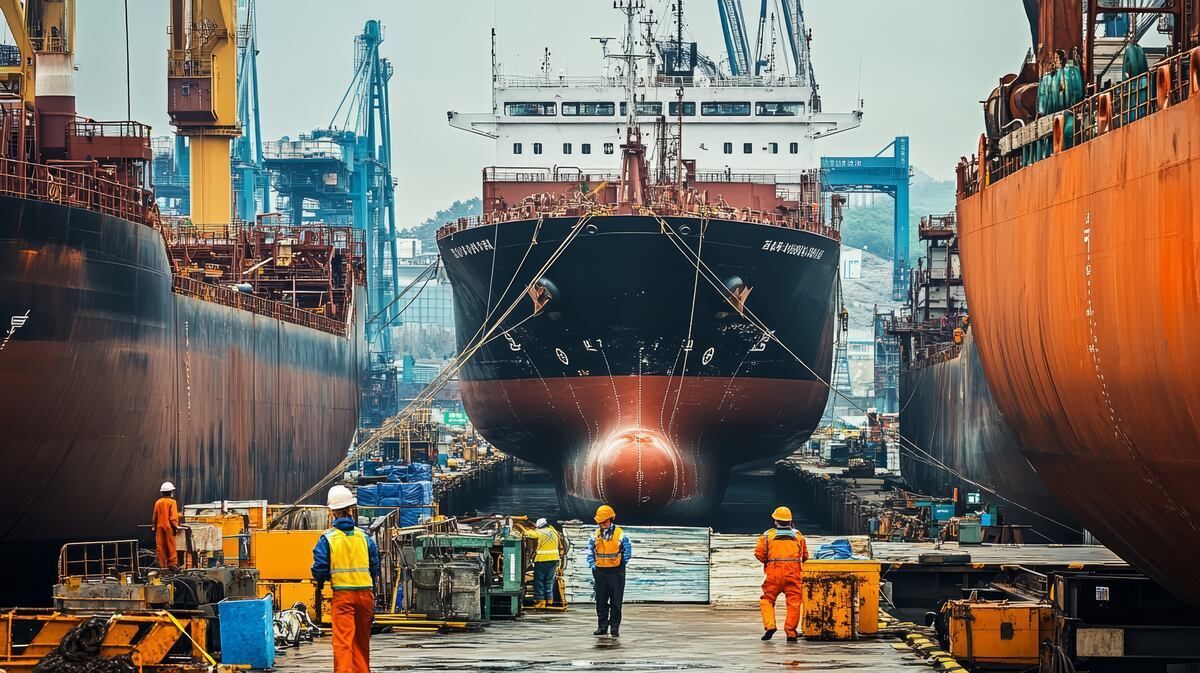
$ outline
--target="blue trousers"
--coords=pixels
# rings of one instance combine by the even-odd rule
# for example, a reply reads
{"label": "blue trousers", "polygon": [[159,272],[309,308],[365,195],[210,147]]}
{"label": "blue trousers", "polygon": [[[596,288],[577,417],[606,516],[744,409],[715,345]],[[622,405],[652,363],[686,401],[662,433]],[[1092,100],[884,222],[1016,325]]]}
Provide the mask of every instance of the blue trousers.
{"label": "blue trousers", "polygon": [[553,561],[545,561],[535,562],[534,569],[534,600],[541,600],[552,601],[554,597],[557,569],[559,565],[559,561],[555,560]]}

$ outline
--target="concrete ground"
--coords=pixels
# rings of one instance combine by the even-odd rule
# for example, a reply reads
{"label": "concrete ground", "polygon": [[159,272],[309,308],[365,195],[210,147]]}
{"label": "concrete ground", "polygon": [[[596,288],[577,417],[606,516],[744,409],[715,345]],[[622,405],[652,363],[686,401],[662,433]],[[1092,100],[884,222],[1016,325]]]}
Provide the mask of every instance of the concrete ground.
{"label": "concrete ground", "polygon": [[[653,671],[802,671],[809,673],[858,670],[883,672],[921,670],[925,665],[910,652],[893,649],[894,638],[845,642],[785,641],[782,631],[770,642],[760,642],[761,626],[757,610],[754,606],[722,607],[675,605],[626,605],[620,639],[592,637],[596,617],[592,605],[581,605],[564,613],[530,614],[514,622],[495,622],[482,633],[448,634],[381,634],[372,639],[372,671],[379,673],[395,671],[591,671],[598,672]],[[326,673],[332,670],[331,646],[328,637],[276,658],[276,670],[285,673]],[[784,616],[780,599],[779,617]]]}

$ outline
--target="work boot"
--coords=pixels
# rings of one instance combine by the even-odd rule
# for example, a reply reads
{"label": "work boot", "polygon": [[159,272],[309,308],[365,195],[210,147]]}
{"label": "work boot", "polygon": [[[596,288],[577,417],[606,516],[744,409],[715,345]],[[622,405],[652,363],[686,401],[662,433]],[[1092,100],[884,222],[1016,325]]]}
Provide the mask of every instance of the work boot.
{"label": "work boot", "polygon": [[798,642],[798,635],[787,635],[786,640],[787,642],[792,643]]}
{"label": "work boot", "polygon": [[537,609],[542,609],[546,608],[546,600],[538,600],[533,604],[532,608]]}
{"label": "work boot", "polygon": [[771,640],[774,634],[776,633],[777,629],[772,628],[770,629],[766,629],[761,639],[763,641],[767,641]]}
{"label": "work boot", "polygon": [[594,636],[602,636],[608,634],[608,627],[605,625],[600,625],[593,633]]}
{"label": "work boot", "polygon": [[614,638],[620,637],[619,636],[619,628],[615,626],[611,628],[610,636]]}

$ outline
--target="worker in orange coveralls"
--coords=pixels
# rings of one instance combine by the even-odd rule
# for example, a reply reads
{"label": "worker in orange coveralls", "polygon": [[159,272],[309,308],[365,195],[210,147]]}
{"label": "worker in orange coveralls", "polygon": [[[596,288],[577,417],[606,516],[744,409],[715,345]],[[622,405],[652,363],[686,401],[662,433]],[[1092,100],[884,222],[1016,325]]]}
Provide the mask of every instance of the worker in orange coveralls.
{"label": "worker in orange coveralls", "polygon": [[153,508],[152,521],[155,537],[155,541],[157,562],[160,569],[173,569],[177,566],[176,537],[180,523],[180,517],[177,504],[173,496],[175,489],[174,485],[169,481],[163,483],[160,488],[161,497],[157,500]]}
{"label": "worker in orange coveralls", "polygon": [[336,485],[329,490],[327,503],[334,517],[333,526],[320,537],[313,551],[312,575],[319,583],[330,582],[333,590],[331,611],[332,641],[335,673],[369,673],[370,642],[375,603],[375,584],[380,574],[380,561],[376,542],[356,525],[357,515],[357,498],[346,486]]}
{"label": "worker in orange coveralls", "polygon": [[763,593],[760,600],[760,608],[765,632],[761,639],[765,641],[770,640],[776,632],[775,602],[780,592],[784,593],[786,604],[785,632],[788,642],[797,642],[803,600],[802,589],[802,564],[809,558],[806,542],[801,534],[792,527],[792,512],[786,507],[779,507],[773,512],[774,526],[759,537],[756,545],[755,556],[764,567],[765,579],[762,587]]}

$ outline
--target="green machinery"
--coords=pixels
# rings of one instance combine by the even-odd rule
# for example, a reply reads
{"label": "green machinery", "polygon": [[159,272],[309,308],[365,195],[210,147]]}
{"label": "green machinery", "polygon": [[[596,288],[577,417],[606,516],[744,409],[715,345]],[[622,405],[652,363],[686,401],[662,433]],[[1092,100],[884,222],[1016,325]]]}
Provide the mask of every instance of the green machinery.
{"label": "green machinery", "polygon": [[521,611],[525,563],[525,541],[519,534],[505,531],[497,534],[437,533],[418,535],[414,543],[414,554],[416,562],[463,559],[477,559],[482,562],[482,575],[480,583],[480,596],[483,620],[517,618]]}

